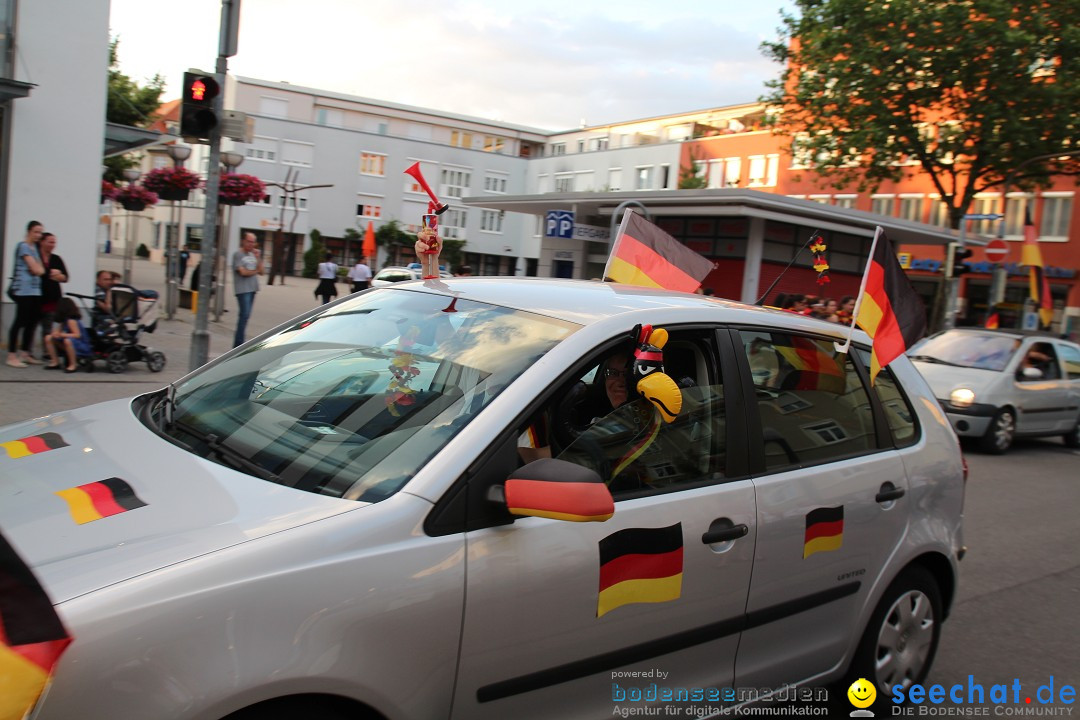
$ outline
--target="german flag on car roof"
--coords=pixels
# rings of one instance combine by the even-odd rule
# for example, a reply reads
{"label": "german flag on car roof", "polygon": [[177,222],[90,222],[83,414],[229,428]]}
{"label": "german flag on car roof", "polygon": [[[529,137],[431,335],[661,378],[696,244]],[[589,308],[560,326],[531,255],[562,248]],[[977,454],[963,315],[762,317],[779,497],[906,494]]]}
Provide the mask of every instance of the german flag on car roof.
{"label": "german flag on car roof", "polygon": [[688,292],[694,292],[713,268],[713,263],[687,247],[657,226],[631,211],[627,211],[614,242],[604,275],[605,281]]}
{"label": "german flag on car roof", "polygon": [[901,355],[926,333],[926,314],[924,305],[900,266],[893,248],[882,228],[878,226],[873,245],[874,249],[865,273],[855,321],[873,340],[870,375],[872,384],[880,370]]}
{"label": "german flag on car roof", "polygon": [[0,534],[0,720],[19,720],[32,709],[46,685],[56,662],[71,641],[45,592],[31,571],[4,537]]}

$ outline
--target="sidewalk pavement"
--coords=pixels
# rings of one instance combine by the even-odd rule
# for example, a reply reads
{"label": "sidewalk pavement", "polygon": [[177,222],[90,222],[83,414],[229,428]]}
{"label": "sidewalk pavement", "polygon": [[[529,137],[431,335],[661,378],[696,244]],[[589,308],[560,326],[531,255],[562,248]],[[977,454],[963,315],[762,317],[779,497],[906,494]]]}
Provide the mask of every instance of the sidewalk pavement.
{"label": "sidewalk pavement", "polygon": [[[99,361],[95,373],[80,372],[71,374],[44,371],[40,365],[18,370],[0,362],[0,426],[102,401],[133,396],[159,388],[187,374],[195,315],[191,310],[178,309],[173,320],[166,320],[164,265],[137,258],[133,265],[131,285],[139,289],[153,289],[159,292],[159,321],[155,332],[140,337],[143,344],[165,353],[168,363],[161,373],[151,373],[144,362],[130,364],[124,373],[112,374]],[[318,280],[298,277],[285,278],[286,285],[266,286],[266,276],[260,278],[260,286],[246,333],[249,339],[319,304],[313,294]],[[210,334],[209,360],[231,349],[238,307],[230,284],[225,288],[226,300],[220,322],[214,322],[212,312],[208,326]],[[99,255],[96,269],[122,271],[122,256]],[[35,357],[44,351],[36,338],[34,348]],[[348,285],[339,284],[339,294],[349,294]],[[190,283],[190,271],[185,280]]]}

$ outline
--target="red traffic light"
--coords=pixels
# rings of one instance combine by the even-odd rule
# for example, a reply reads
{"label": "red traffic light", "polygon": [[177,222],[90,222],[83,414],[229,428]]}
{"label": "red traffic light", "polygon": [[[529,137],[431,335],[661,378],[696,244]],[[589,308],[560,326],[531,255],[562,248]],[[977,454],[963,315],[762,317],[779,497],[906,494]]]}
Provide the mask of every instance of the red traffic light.
{"label": "red traffic light", "polygon": [[209,106],[211,102],[219,93],[219,86],[215,78],[207,75],[203,75],[187,72],[184,76],[184,102],[202,106]]}
{"label": "red traffic light", "polygon": [[206,85],[201,79],[193,82],[191,89],[191,99],[197,101],[203,101],[206,90]]}

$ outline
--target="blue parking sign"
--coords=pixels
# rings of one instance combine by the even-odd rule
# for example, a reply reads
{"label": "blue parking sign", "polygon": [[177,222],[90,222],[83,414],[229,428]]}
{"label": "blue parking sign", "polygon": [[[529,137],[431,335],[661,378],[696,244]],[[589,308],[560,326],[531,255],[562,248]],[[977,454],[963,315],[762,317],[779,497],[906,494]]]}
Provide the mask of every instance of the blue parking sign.
{"label": "blue parking sign", "polygon": [[574,226],[574,212],[563,210],[550,210],[546,212],[545,225],[545,237],[552,238],[572,239]]}

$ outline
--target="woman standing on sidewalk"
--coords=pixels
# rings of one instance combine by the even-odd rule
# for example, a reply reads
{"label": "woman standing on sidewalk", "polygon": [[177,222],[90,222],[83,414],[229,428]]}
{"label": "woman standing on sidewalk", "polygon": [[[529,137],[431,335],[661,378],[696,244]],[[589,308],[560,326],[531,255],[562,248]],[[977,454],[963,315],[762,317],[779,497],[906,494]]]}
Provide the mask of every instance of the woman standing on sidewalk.
{"label": "woman standing on sidewalk", "polygon": [[330,302],[332,298],[336,298],[338,293],[336,287],[337,274],[338,266],[332,261],[333,255],[331,252],[325,252],[325,262],[319,264],[317,272],[320,281],[313,294],[322,299],[322,304],[326,304]]}
{"label": "woman standing on sidewalk", "polygon": [[[16,315],[9,331],[7,365],[18,368],[25,368],[29,364],[41,364],[30,354],[33,338],[39,322],[42,298],[41,277],[44,273],[38,246],[43,230],[42,223],[32,220],[28,225],[26,239],[17,245],[11,292],[11,296],[16,305]],[[17,342],[20,329],[22,333],[21,353],[17,351]]]}
{"label": "woman standing on sidewalk", "polygon": [[63,295],[61,284],[68,282],[68,272],[62,258],[54,252],[57,242],[55,235],[46,231],[41,236],[39,244],[42,265],[45,271],[41,278],[42,288],[42,299],[40,321],[43,348],[45,348],[45,338],[53,333],[53,325],[57,304]]}

